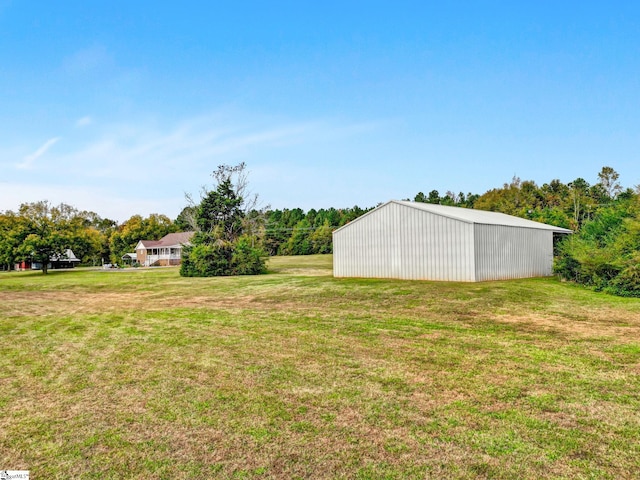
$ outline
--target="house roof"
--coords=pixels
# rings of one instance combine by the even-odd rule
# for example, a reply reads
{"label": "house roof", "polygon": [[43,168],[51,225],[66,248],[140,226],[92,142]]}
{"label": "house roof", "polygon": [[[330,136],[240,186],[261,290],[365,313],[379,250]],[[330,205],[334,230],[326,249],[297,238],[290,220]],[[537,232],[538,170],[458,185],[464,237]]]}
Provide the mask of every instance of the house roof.
{"label": "house roof", "polygon": [[146,248],[169,247],[177,247],[181,245],[189,243],[190,239],[191,239],[195,232],[178,232],[168,234],[159,240],[140,240],[136,249],[141,245]]}
{"label": "house roof", "polygon": [[76,262],[80,262],[80,259],[77,258],[71,249],[66,249],[65,253],[61,256],[53,255],[50,257],[50,261],[54,262],[57,261]]}
{"label": "house roof", "polygon": [[461,221],[466,223],[515,227],[543,230],[549,230],[558,233],[573,233],[572,230],[529,220],[497,212],[488,211],[441,205],[416,202],[392,200],[365,214],[365,216],[384,206],[393,203],[420,210]]}

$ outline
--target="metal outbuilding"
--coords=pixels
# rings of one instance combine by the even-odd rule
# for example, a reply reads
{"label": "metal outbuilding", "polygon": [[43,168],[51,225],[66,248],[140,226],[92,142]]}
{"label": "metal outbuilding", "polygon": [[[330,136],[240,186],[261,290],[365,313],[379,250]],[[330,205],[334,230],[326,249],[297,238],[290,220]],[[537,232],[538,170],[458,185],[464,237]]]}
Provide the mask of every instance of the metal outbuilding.
{"label": "metal outbuilding", "polygon": [[391,200],[333,232],[333,272],[335,277],[356,277],[463,281],[467,282],[535,277],[552,275],[554,235],[573,233],[566,229],[500,213],[425,203]]}

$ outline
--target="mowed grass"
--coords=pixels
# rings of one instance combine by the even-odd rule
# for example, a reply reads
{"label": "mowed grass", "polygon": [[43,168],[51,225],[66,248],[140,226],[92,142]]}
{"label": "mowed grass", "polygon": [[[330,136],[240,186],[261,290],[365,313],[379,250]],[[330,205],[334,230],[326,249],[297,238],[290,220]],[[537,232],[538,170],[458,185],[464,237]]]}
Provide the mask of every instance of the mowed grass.
{"label": "mowed grass", "polygon": [[595,293],[551,278],[473,284],[332,278],[330,256],[271,258],[269,274],[255,277],[182,279],[175,268],[114,271],[83,270],[0,274],[0,468],[30,470],[33,478],[634,478],[640,477],[640,301]]}

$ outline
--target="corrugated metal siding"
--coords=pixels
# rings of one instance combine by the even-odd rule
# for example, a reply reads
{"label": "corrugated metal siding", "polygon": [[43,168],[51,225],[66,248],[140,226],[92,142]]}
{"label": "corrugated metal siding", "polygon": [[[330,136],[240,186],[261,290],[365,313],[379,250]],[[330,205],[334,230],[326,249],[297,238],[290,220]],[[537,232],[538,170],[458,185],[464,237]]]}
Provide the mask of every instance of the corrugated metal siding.
{"label": "corrugated metal siding", "polygon": [[397,203],[389,203],[379,208],[345,228],[334,233],[334,277],[362,277],[462,281],[474,281],[474,233],[472,224],[407,207]]}
{"label": "corrugated metal siding", "polygon": [[541,276],[548,276],[552,274],[553,256],[553,232],[549,231],[524,228],[475,224],[475,254],[476,276],[477,281],[523,278]]}

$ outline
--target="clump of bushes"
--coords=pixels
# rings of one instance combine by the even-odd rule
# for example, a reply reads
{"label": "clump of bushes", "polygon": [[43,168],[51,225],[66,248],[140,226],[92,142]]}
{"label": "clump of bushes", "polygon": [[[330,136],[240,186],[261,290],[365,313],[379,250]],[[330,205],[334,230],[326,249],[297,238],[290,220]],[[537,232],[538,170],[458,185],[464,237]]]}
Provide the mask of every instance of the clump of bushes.
{"label": "clump of bushes", "polygon": [[[199,231],[192,237],[191,245],[183,247],[180,274],[187,277],[200,277],[238,275],[254,275],[266,272],[265,259],[267,255],[260,246],[261,243],[258,238],[259,217],[254,213],[249,219],[243,208],[245,201],[243,194],[245,190],[246,175],[244,173],[244,163],[234,167],[220,166],[213,176],[217,182],[215,190],[208,191],[195,210],[195,222]],[[256,205],[253,200],[250,205]],[[238,181],[233,182],[234,176]]]}
{"label": "clump of bushes", "polygon": [[585,223],[580,231],[564,240],[560,245],[554,268],[556,273],[563,278],[592,287],[597,290],[623,296],[640,297],[640,198],[636,195],[620,199],[597,212],[592,220]]}
{"label": "clump of bushes", "polygon": [[251,239],[246,237],[240,237],[234,243],[220,239],[209,241],[203,240],[203,234],[196,234],[191,245],[183,248],[182,260],[180,274],[186,277],[197,277],[262,274],[266,272],[265,261],[266,254],[262,249],[251,245]]}

